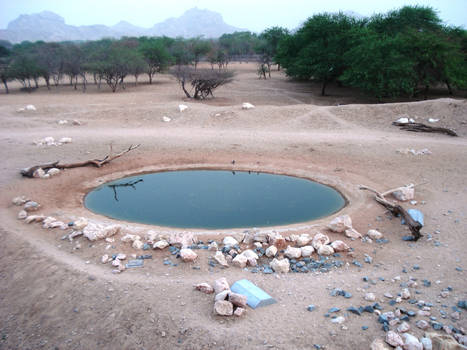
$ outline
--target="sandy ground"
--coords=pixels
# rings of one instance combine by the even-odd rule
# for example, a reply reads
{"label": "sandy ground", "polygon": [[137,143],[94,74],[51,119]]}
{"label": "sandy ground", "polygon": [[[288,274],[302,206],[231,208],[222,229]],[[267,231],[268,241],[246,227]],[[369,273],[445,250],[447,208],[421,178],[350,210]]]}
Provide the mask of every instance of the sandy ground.
{"label": "sandy ground", "polygon": [[[467,329],[467,316],[463,311],[459,320],[450,319],[452,305],[467,298],[467,244],[465,239],[467,223],[467,100],[444,98],[407,103],[359,104],[366,99],[348,90],[331,88],[327,97],[317,96],[319,88],[309,84],[292,82],[276,71],[268,81],[257,80],[254,65],[236,64],[237,76],[235,82],[216,91],[216,99],[204,102],[187,101],[174,81],[169,76],[158,76],[154,85],[142,84],[114,94],[105,88],[100,91],[91,86],[86,94],[66,86],[48,92],[44,87],[30,94],[14,90],[10,95],[0,94],[0,299],[0,349],[314,349],[316,344],[327,349],[368,349],[372,339],[385,336],[375,314],[353,315],[345,311],[346,307],[370,304],[363,299],[365,292],[373,292],[386,312],[394,309],[382,294],[389,292],[396,296],[410,276],[417,278],[418,287],[409,289],[415,299],[433,303],[431,314],[446,325]],[[351,214],[356,229],[364,233],[370,228],[378,228],[391,242],[382,244],[353,241],[337,234],[329,234],[334,239],[342,239],[355,249],[354,256],[343,255],[347,266],[325,274],[255,274],[232,267],[227,269],[209,268],[207,263],[210,252],[202,251],[195,265],[179,263],[176,267],[162,265],[169,252],[150,251],[154,257],[141,268],[114,275],[109,267],[99,263],[107,244],[80,238],[71,243],[61,240],[64,230],[42,230],[38,225],[28,225],[16,219],[19,209],[11,204],[12,197],[26,195],[42,204],[41,213],[65,219],[80,216],[103,219],[82,207],[83,194],[100,181],[142,171],[181,168],[247,169],[283,173],[312,178],[333,185],[347,196],[350,204],[340,212]],[[248,278],[277,299],[277,304],[247,312],[244,318],[222,318],[213,314],[213,297],[193,290],[193,284],[212,281],[225,276],[231,283],[242,278]],[[424,237],[416,243],[401,240],[409,231],[395,219],[390,219],[370,195],[357,189],[358,184],[365,184],[382,191],[408,183],[415,183],[417,205],[404,204],[419,209],[425,214]],[[19,171],[23,167],[57,160],[78,161],[105,155],[111,143],[114,150],[124,149],[131,144],[141,144],[140,148],[100,169],[84,168],[69,170],[49,180],[20,178]],[[461,136],[456,138],[438,134],[413,134],[399,130],[390,123],[403,113],[426,123],[429,118],[441,119],[437,125],[453,128]],[[47,136],[71,137],[74,142],[62,146],[38,147],[32,143]],[[342,325],[333,324],[324,314],[333,306],[343,309],[338,313],[347,319]],[[342,288],[354,295],[349,299],[329,296],[332,288]],[[428,155],[400,154],[397,150],[426,148],[433,153]],[[117,242],[111,252],[138,253],[132,249]],[[58,125],[57,120],[80,120],[82,126]],[[246,111],[241,109],[241,102],[251,102],[257,108]],[[420,336],[424,333],[411,320],[412,334]],[[28,104],[36,105],[37,111],[17,111]],[[447,298],[440,297],[440,292],[449,286],[453,288]],[[365,253],[373,256],[373,264],[363,263]],[[190,107],[182,113],[177,110],[180,102]],[[326,225],[329,218],[308,224]],[[315,312],[306,311],[309,304],[318,306]],[[432,281],[431,287],[423,286],[423,278]],[[288,227],[305,232],[301,224]],[[404,301],[403,308],[419,310]],[[361,268],[352,264],[353,259],[362,262]],[[171,122],[163,123],[162,116],[171,117]],[[448,317],[443,320],[440,310],[446,311]],[[375,283],[363,282],[364,275]],[[401,281],[391,281],[394,276],[401,276]],[[211,230],[210,236],[224,233]]]}

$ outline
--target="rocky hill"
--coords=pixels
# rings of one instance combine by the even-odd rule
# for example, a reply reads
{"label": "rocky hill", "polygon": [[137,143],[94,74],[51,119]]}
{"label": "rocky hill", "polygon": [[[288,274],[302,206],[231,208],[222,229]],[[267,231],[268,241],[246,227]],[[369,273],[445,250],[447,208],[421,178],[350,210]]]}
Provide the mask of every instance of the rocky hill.
{"label": "rocky hill", "polygon": [[125,21],[121,21],[117,24],[111,27],[103,25],[74,26],[66,24],[64,18],[50,11],[45,11],[40,13],[28,15],[22,15],[8,24],[7,29],[0,30],[0,40],[7,40],[13,43],[21,42],[25,40],[34,41],[40,40],[47,41],[86,40],[95,40],[107,37],[118,38],[124,36],[140,36],[144,35],[153,36],[160,36],[165,35],[171,37],[181,36],[187,38],[199,36],[203,36],[207,38],[216,38],[225,33],[230,33],[243,30],[226,24],[219,13],[196,8],[192,8],[177,18],[171,18],[156,24],[150,28],[145,28],[139,27]]}

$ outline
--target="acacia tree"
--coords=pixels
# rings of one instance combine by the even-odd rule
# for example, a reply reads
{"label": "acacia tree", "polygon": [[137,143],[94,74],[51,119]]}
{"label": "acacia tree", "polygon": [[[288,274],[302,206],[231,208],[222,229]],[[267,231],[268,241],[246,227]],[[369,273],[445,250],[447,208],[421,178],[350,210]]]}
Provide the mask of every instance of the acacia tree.
{"label": "acacia tree", "polygon": [[346,68],[343,56],[346,51],[350,48],[350,36],[353,28],[363,24],[355,19],[342,13],[334,14],[329,14],[325,13],[314,16],[307,20],[303,26],[293,35],[288,35],[284,34],[283,39],[279,44],[278,51],[276,58],[277,62],[285,68],[287,75],[302,79],[309,79],[322,83],[321,93],[324,97],[327,83],[337,80]]}
{"label": "acacia tree", "polygon": [[11,78],[9,70],[9,65],[11,61],[11,52],[7,47],[0,45],[0,79],[4,86],[7,94],[9,93],[8,84],[7,85],[8,82]]}
{"label": "acacia tree", "polygon": [[188,46],[191,52],[193,58],[194,68],[197,69],[197,66],[201,58],[209,53],[211,49],[211,44],[210,42],[199,37],[193,39],[189,39]]}
{"label": "acacia tree", "polygon": [[148,38],[144,37],[140,39],[140,44],[138,50],[142,55],[147,64],[147,72],[149,79],[149,83],[152,84],[152,80],[154,75],[169,66],[169,65],[172,60],[172,58],[167,49],[164,43],[164,38]]}
{"label": "acacia tree", "polygon": [[[176,78],[187,98],[201,99],[205,99],[210,96],[213,97],[213,91],[220,86],[227,84],[233,81],[234,74],[232,71],[222,70],[222,71],[206,69],[195,69],[189,66],[179,66],[171,69],[171,74]],[[192,92],[188,91],[187,84],[191,85]]]}
{"label": "acacia tree", "polygon": [[277,54],[278,46],[281,40],[286,37],[289,33],[287,29],[275,26],[277,27],[272,27],[265,30],[259,35],[258,39],[258,43],[255,49],[256,52],[260,54],[262,59],[262,63],[267,64],[270,72],[270,66],[273,62],[277,64],[277,70],[280,70],[280,63],[276,62],[275,57]]}

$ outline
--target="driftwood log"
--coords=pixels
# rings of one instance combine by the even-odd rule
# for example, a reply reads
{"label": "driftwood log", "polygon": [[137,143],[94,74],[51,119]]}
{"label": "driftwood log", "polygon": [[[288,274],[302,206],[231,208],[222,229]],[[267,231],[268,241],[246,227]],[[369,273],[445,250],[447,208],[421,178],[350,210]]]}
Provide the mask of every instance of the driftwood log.
{"label": "driftwood log", "polygon": [[439,133],[446,134],[450,136],[458,136],[457,133],[450,129],[441,127],[435,127],[420,123],[411,122],[407,123],[393,122],[392,124],[396,126],[399,126],[401,130],[404,130],[414,132],[434,132]]}
{"label": "driftwood log", "polygon": [[392,203],[385,198],[383,195],[391,193],[397,190],[397,189],[384,192],[385,193],[380,193],[373,189],[366,186],[359,186],[359,189],[369,191],[375,194],[375,200],[382,205],[388,210],[396,217],[402,217],[405,221],[406,224],[409,228],[416,242],[422,235],[420,232],[421,228],[423,227],[422,224],[414,220],[410,214],[400,205]]}
{"label": "driftwood log", "polygon": [[71,163],[60,163],[60,160],[53,163],[49,163],[45,164],[37,165],[27,168],[21,170],[21,175],[25,177],[34,178],[34,172],[40,168],[46,171],[53,168],[65,169],[90,166],[94,166],[99,168],[108,163],[139,147],[140,144],[136,145],[132,145],[127,149],[123,151],[116,154],[112,155],[112,146],[108,155],[101,159],[92,159],[81,162]]}

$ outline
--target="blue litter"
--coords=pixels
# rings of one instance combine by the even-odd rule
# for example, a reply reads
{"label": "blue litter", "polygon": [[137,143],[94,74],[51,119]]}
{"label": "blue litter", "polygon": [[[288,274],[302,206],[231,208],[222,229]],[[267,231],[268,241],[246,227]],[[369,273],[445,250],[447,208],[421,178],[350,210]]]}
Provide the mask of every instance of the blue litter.
{"label": "blue litter", "polygon": [[[424,214],[420,211],[416,209],[408,209],[407,212],[412,218],[414,220],[418,222],[423,226],[424,226]],[[401,224],[405,224],[405,220],[403,219],[402,218]]]}
{"label": "blue litter", "polygon": [[126,263],[126,268],[129,268],[142,267],[144,263],[144,260],[140,259],[135,259],[137,260],[129,260],[127,264]]}
{"label": "blue litter", "polygon": [[231,291],[235,293],[247,296],[247,305],[254,309],[260,307],[270,305],[278,302],[261,289],[255,285],[251,282],[245,279],[243,279],[234,283],[231,287]]}

